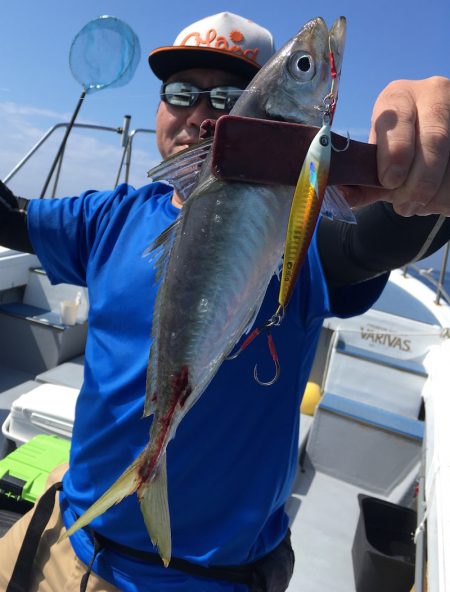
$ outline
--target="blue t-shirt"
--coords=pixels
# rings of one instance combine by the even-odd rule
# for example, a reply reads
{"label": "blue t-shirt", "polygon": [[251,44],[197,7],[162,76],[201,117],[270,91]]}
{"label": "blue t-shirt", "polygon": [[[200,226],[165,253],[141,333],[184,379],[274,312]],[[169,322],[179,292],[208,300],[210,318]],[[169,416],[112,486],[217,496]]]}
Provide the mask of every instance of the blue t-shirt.
{"label": "blue t-shirt", "polygon": [[[167,449],[168,487],[173,556],[204,565],[233,565],[251,562],[273,549],[283,539],[289,523],[284,508],[296,473],[300,400],[308,379],[323,319],[331,314],[358,315],[372,305],[384,286],[385,277],[335,292],[333,311],[314,238],[283,323],[272,332],[282,369],[279,380],[269,388],[256,384],[252,369],[257,362],[260,377],[272,377],[273,365],[264,336],[254,341],[237,359],[225,362],[203,395],[183,420]],[[69,470],[65,476],[61,507],[65,524],[68,528],[117,478],[146,445],[152,418],[142,418],[155,291],[155,270],[143,252],[180,212],[171,204],[172,188],[159,182],[137,189],[124,184],[111,192],[87,192],[76,198],[30,201],[28,219],[31,242],[52,283],[66,282],[88,287],[90,303],[89,327],[85,356],[85,378],[76,406]],[[94,571],[123,591],[244,592],[247,587],[200,579],[168,569],[148,565],[105,549],[95,561]],[[154,551],[135,495],[131,495],[92,522],[92,527],[105,537],[139,550]],[[255,325],[260,325],[272,315],[277,303],[279,280],[273,277]],[[89,564],[94,550],[88,534],[83,529],[70,538],[75,551],[81,560]]]}

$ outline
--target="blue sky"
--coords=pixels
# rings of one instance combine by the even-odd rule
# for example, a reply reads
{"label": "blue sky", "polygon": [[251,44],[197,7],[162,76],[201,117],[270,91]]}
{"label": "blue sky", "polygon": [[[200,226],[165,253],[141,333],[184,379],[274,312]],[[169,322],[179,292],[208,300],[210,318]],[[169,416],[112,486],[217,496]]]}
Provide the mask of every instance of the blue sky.
{"label": "blue sky", "polygon": [[[450,2],[446,0],[429,0],[420,3],[416,0],[321,0],[299,3],[288,0],[265,1],[243,0],[153,2],[140,0],[80,0],[76,3],[53,0],[24,0],[17,2],[3,0],[0,64],[0,125],[3,133],[0,148],[0,178],[4,177],[51,125],[69,119],[81,92],[81,87],[72,76],[68,63],[70,45],[75,36],[87,22],[105,13],[126,21],[139,37],[142,50],[141,62],[132,81],[123,88],[105,90],[88,96],[81,110],[78,121],[117,127],[121,125],[125,114],[132,115],[132,128],[153,128],[158,101],[159,83],[149,70],[145,57],[152,48],[172,43],[178,32],[188,24],[205,16],[225,10],[241,14],[272,30],[277,48],[294,35],[304,22],[315,16],[322,16],[329,25],[341,14],[347,17],[348,27],[339,102],[334,127],[343,133],[348,130],[355,139],[367,139],[372,107],[377,95],[389,81],[399,78],[422,78],[435,74],[450,75],[449,29],[450,21]],[[119,135],[88,135],[75,132],[66,151],[68,158],[63,171],[59,194],[75,194],[87,188],[110,188],[114,182],[121,153]],[[13,189],[29,197],[39,193],[61,135],[55,135],[54,140],[9,183]],[[159,160],[152,135],[140,134],[136,139],[131,180],[136,186],[146,182],[146,171]]]}

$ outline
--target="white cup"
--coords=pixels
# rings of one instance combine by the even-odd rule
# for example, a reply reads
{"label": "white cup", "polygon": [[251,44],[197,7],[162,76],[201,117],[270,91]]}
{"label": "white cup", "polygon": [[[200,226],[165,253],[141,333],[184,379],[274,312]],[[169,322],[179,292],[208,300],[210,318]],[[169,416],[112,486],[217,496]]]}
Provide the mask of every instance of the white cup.
{"label": "white cup", "polygon": [[79,305],[78,301],[65,300],[60,302],[60,310],[61,322],[66,325],[72,326],[76,324]]}

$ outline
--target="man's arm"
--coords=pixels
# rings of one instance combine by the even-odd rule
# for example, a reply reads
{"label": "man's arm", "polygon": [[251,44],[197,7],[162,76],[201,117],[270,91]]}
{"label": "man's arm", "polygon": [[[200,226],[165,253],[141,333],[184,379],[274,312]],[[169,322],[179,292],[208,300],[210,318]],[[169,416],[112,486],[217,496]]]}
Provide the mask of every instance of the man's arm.
{"label": "man's arm", "polygon": [[[413,260],[418,256],[430,235],[436,228],[440,216],[434,215],[423,217],[417,216],[406,218],[396,213],[391,205],[383,201],[353,210],[357,221],[357,225],[336,221],[332,221],[326,218],[321,219],[318,230],[318,245],[324,270],[330,286],[340,286],[360,282],[405,265]],[[450,218],[446,218],[434,237],[421,255],[421,260],[436,251],[450,239]]]}
{"label": "man's arm", "polygon": [[[358,221],[356,227],[322,219],[318,231],[319,248],[327,277],[331,285],[337,286],[358,282],[403,265],[415,259],[418,255],[422,258],[432,253],[450,239],[450,218],[441,218],[437,215],[450,216],[450,79],[436,76],[428,79],[415,81],[401,80],[390,83],[380,94],[375,103],[369,141],[377,143],[377,159],[378,177],[383,185],[383,189],[347,186],[341,188],[349,204],[353,207]],[[438,218],[443,224],[429,245],[421,252],[427,240],[436,231]]]}
{"label": "man's arm", "polygon": [[27,225],[27,213],[28,202],[25,198],[17,197],[0,180],[0,245],[16,250],[30,253],[34,253],[29,237]]}

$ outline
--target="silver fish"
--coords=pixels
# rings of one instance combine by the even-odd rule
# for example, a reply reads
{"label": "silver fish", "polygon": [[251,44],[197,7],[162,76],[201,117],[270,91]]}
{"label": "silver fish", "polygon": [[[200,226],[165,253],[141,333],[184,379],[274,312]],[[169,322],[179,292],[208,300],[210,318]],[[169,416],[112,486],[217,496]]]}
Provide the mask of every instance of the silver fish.
{"label": "silver fish", "polygon": [[[171,179],[180,192],[193,189],[175,223],[151,247],[161,255],[157,264],[160,281],[153,319],[153,340],[148,367],[145,415],[153,414],[149,443],[140,455],[104,495],[87,510],[67,532],[68,537],[129,494],[137,492],[146,527],[166,566],[171,558],[170,520],[167,493],[166,448],[181,420],[202,394],[237,341],[251,325],[260,307],[271,278],[278,267],[283,250],[292,194],[292,187],[259,186],[235,182],[229,183],[218,181],[210,172],[210,157],[199,147],[175,155],[149,174]],[[338,82],[341,67],[346,27],[345,17],[339,17],[329,31],[322,17],[311,20],[259,71],[232,110],[233,115],[290,121],[318,125],[322,123],[321,105],[331,88],[330,49],[333,53]],[[197,165],[205,159],[197,177]]]}

